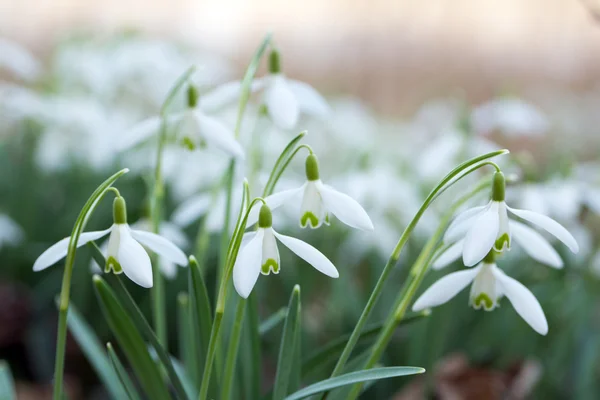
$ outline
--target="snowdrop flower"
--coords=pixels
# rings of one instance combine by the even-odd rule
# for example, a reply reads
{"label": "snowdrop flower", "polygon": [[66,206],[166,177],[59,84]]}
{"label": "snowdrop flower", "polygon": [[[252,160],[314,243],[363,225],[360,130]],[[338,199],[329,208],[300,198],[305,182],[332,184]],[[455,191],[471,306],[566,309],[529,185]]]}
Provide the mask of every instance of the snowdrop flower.
{"label": "snowdrop flower", "polygon": [[270,208],[266,205],[261,206],[258,224],[258,229],[254,232],[246,233],[239,253],[233,268],[233,282],[236,290],[241,297],[247,298],[250,294],[257,281],[259,274],[268,275],[272,272],[277,275],[280,270],[280,259],[277,244],[277,240],[320,272],[332,278],[338,278],[339,274],[332,262],[314,247],[298,239],[277,233],[272,227],[272,216]]}
{"label": "snowdrop flower", "polygon": [[[281,71],[280,53],[276,50],[272,50],[269,59],[269,76],[253,80],[251,91],[263,91],[262,103],[265,107],[270,118],[277,127],[288,130],[296,127],[301,112],[314,116],[323,118],[330,113],[330,109],[324,98],[312,87],[305,83],[287,78]],[[238,98],[241,90],[241,81],[236,81],[225,84],[206,96],[201,102],[205,106],[211,109],[216,109]]]}
{"label": "snowdrop flower", "polygon": [[[176,130],[175,141],[192,150],[198,147],[213,146],[234,157],[244,158],[244,151],[235,138],[234,133],[217,119],[206,115],[198,101],[198,93],[195,87],[189,84],[187,94],[187,107],[184,111],[170,115],[167,119],[168,124],[176,124]],[[136,124],[126,133],[120,145],[121,150],[130,148],[156,134],[161,127],[162,121],[161,116],[153,116]]]}
{"label": "snowdrop flower", "polygon": [[24,80],[29,81],[35,80],[41,73],[41,66],[37,60],[28,50],[13,42],[6,39],[0,38],[0,69],[4,68],[12,72],[16,76]]}
{"label": "snowdrop flower", "polygon": [[9,245],[13,246],[19,244],[22,240],[24,235],[23,231],[19,225],[6,215],[0,213],[0,249],[2,249],[5,245]]}
{"label": "snowdrop flower", "polygon": [[483,309],[487,311],[491,311],[499,306],[498,302],[502,296],[506,296],[520,316],[537,332],[542,335],[546,335],[548,331],[548,324],[541,306],[529,289],[516,280],[508,276],[495,265],[493,252],[476,267],[448,274],[436,282],[423,293],[416,301],[412,307],[413,311],[419,311],[446,303],[471,283],[471,288],[469,304],[476,309]]}
{"label": "snowdrop flower", "polygon": [[487,205],[471,208],[463,212],[456,217],[447,229],[444,239],[445,243],[459,243],[453,250],[461,249],[463,261],[466,266],[472,266],[478,263],[493,249],[500,252],[510,248],[513,237],[524,249],[532,257],[555,267],[559,267],[563,264],[557,260],[557,255],[550,251],[551,246],[536,232],[525,225],[509,220],[508,212],[545,230],[562,242],[574,253],[578,252],[579,248],[575,239],[562,225],[547,216],[530,211],[510,208],[505,204],[505,179],[503,173],[498,171],[494,175],[492,187],[492,199]]}
{"label": "snowdrop flower", "polygon": [[[305,167],[307,181],[300,187],[280,192],[267,197],[264,201],[272,210],[288,202],[299,198],[302,194],[302,201],[300,205],[300,226],[304,228],[309,226],[314,229],[319,227],[324,223],[329,225],[329,212],[336,216],[339,220],[351,227],[363,230],[374,230],[373,225],[366,211],[353,199],[347,195],[337,191],[331,187],[322,183],[320,179],[318,161],[316,156],[312,153],[306,158]],[[258,216],[255,211],[248,217],[248,226],[256,222]]]}
{"label": "snowdrop flower", "polygon": [[[107,250],[105,256],[106,260],[105,272],[113,271],[116,275],[124,272],[127,277],[140,286],[148,288],[153,286],[152,268],[150,258],[143,245],[161,257],[180,265],[187,265],[187,258],[183,252],[170,241],[159,235],[146,231],[131,229],[127,223],[127,217],[125,200],[120,196],[115,198],[113,205],[113,212],[114,224],[106,230],[81,233],[77,246],[80,247],[91,241],[99,239],[110,234]],[[39,256],[33,267],[33,271],[40,271],[52,265],[67,255],[70,236],[56,243]]]}

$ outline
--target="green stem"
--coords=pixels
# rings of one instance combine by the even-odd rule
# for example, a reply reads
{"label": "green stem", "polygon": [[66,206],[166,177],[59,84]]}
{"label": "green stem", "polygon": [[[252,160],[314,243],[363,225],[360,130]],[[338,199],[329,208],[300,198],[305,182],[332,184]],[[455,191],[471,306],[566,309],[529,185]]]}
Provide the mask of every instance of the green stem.
{"label": "green stem", "polygon": [[234,323],[227,351],[227,357],[225,365],[225,370],[222,382],[221,400],[229,400],[231,395],[232,386],[234,375],[236,362],[242,330],[245,313],[246,299],[242,299],[240,298],[237,305]]}
{"label": "green stem", "polygon": [[[379,336],[374,344],[363,369],[370,369],[378,362],[392,337],[395,330],[402,321],[411,302],[422,281],[435,254],[437,244],[441,239],[452,217],[461,206],[482,190],[490,186],[490,179],[485,179],[470,192],[455,202],[444,216],[436,231],[428,241],[418,257],[410,271],[409,277],[399,294]],[[363,384],[354,385],[347,399],[354,399],[360,394]]]}
{"label": "green stem", "polygon": [[[162,208],[164,193],[164,184],[162,174],[162,163],[164,151],[167,140],[167,118],[168,108],[181,88],[195,70],[194,65],[185,71],[177,80],[169,92],[160,110],[161,125],[158,137],[157,151],[154,174],[154,184],[151,201],[151,213],[152,229],[154,233],[159,233],[160,225],[162,218]],[[164,284],[160,269],[156,261],[156,257],[153,257],[152,267],[153,275],[153,286],[151,290],[152,305],[154,329],[161,344],[166,348],[167,344],[167,326],[166,321]]]}
{"label": "green stem", "polygon": [[62,400],[63,394],[64,359],[65,355],[67,328],[67,320],[70,296],[70,287],[77,246],[79,238],[95,208],[115,181],[130,170],[123,169],[110,177],[101,184],[92,194],[85,204],[77,218],[72,231],[69,243],[62,283],[59,304],[59,315],[57,333],[57,339],[55,361],[54,381],[53,396],[54,400]]}
{"label": "green stem", "polygon": [[[381,294],[384,285],[389,275],[398,261],[402,250],[420,219],[423,214],[436,197],[437,193],[443,190],[448,183],[454,184],[468,174],[463,174],[458,179],[452,180],[468,168],[488,159],[496,156],[508,153],[508,150],[498,150],[469,160],[461,164],[444,177],[440,182],[430,193],[423,204],[404,231],[401,236],[385,266],[350,337],[330,377],[338,376],[343,370],[344,366],[348,360],[375,305]],[[468,173],[472,172],[476,169],[471,169]]]}

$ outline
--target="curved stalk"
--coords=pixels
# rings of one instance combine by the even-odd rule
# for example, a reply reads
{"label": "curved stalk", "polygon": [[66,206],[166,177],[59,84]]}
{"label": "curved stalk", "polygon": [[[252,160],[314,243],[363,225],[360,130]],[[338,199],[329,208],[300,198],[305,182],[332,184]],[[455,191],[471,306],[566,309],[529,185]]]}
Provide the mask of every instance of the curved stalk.
{"label": "curved stalk", "polygon": [[454,169],[443,178],[440,182],[430,193],[424,202],[402,234],[386,264],[372,292],[343,352],[338,361],[330,377],[334,377],[340,374],[349,358],[375,305],[381,294],[384,285],[389,275],[398,261],[402,250],[420,219],[423,214],[441,191],[454,184],[468,174],[460,174],[467,169],[469,174],[476,170],[476,168],[468,169],[484,161],[502,154],[507,154],[509,150],[499,150],[476,157],[461,164]]}

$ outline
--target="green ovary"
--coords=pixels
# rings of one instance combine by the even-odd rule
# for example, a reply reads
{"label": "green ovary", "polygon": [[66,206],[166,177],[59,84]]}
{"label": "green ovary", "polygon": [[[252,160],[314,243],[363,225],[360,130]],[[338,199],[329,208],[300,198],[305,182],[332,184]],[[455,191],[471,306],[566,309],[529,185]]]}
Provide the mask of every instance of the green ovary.
{"label": "green ovary", "polygon": [[474,308],[479,309],[483,307],[486,311],[491,311],[494,307],[494,303],[490,297],[486,294],[485,293],[481,293],[474,299],[473,304]]}
{"label": "green ovary", "polygon": [[277,261],[271,258],[270,258],[266,260],[266,262],[262,265],[261,270],[262,274],[267,275],[269,275],[271,271],[275,274],[279,274],[279,265]]}
{"label": "green ovary", "polygon": [[188,149],[189,150],[194,150],[196,146],[195,145],[193,141],[188,137],[184,137],[182,140],[182,145]]}
{"label": "green ovary", "polygon": [[111,256],[107,259],[104,271],[105,273],[109,273],[111,270],[116,274],[120,274],[123,272],[122,268],[115,258]]}
{"label": "green ovary", "polygon": [[301,218],[300,222],[302,227],[306,227],[309,222],[311,227],[312,228],[316,228],[319,224],[319,219],[311,212],[306,212]]}

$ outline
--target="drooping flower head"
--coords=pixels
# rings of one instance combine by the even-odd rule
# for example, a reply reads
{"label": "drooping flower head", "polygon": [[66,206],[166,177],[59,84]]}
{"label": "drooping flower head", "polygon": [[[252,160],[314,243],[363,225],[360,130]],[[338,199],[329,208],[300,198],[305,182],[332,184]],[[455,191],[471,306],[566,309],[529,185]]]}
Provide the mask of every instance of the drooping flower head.
{"label": "drooping flower head", "polygon": [[278,274],[280,270],[280,258],[277,244],[277,240],[320,272],[333,278],[339,277],[338,271],[328,258],[312,246],[298,239],[278,233],[272,227],[272,212],[267,204],[261,206],[258,218],[258,229],[254,232],[246,233],[233,268],[233,281],[235,289],[241,297],[247,298],[255,285],[260,274],[267,275],[271,273]]}
{"label": "drooping flower head", "polygon": [[[330,221],[329,213],[333,214],[342,222],[351,227],[363,230],[373,231],[373,225],[368,215],[361,205],[349,196],[338,191],[323,183],[320,178],[318,158],[312,153],[307,156],[305,163],[306,182],[300,187],[276,193],[264,199],[266,203],[272,210],[290,202],[296,202],[300,207],[300,216],[299,221],[302,228],[309,226],[314,229],[319,227],[324,223],[328,226]],[[248,220],[248,225],[253,224],[258,219],[258,214],[254,209]]]}
{"label": "drooping flower head", "polygon": [[[123,197],[117,195],[113,204],[113,225],[106,230],[81,233],[76,247],[81,247],[87,243],[102,238],[110,233],[108,246],[105,254],[106,264],[104,269],[107,273],[112,271],[117,274],[124,273],[127,277],[140,286],[148,288],[153,286],[152,268],[150,258],[143,245],[158,255],[178,265],[187,265],[187,259],[184,253],[170,241],[157,234],[140,230],[131,229],[127,223],[126,203]],[[33,271],[40,271],[52,265],[67,255],[70,236],[54,244],[38,257],[33,266]]]}

